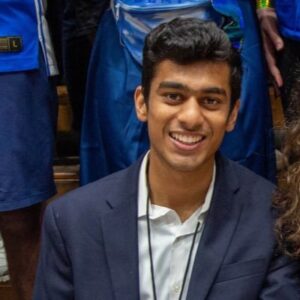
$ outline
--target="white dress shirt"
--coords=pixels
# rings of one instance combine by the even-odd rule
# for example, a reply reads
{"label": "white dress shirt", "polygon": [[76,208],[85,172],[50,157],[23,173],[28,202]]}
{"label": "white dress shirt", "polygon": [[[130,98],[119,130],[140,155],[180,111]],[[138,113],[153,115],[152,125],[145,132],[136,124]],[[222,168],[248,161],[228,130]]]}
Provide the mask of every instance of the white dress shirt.
{"label": "white dress shirt", "polygon": [[[199,219],[200,225],[197,234],[184,289],[182,299],[186,299],[189,284],[195,257],[198,246],[203,230],[205,218],[209,209],[213,192],[215,177],[215,165],[214,167],[212,180],[205,198],[204,204],[200,207],[186,220],[182,223],[177,213],[173,210],[169,208],[151,204],[149,208],[149,215],[151,230],[151,243],[157,299],[160,300],[175,300],[179,298],[180,292],[194,233]],[[148,238],[146,210],[148,193],[147,184],[146,167],[148,159],[148,155],[146,155],[142,163],[139,175],[138,200],[138,231],[139,265],[140,295],[140,300],[153,300],[151,273]]]}

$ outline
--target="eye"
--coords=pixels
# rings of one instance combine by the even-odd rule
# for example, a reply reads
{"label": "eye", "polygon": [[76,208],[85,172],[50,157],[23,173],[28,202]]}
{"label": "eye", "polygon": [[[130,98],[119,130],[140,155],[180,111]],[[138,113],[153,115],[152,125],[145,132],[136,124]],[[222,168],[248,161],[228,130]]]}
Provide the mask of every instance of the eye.
{"label": "eye", "polygon": [[207,107],[212,109],[218,107],[221,102],[220,99],[211,97],[207,97],[203,99],[202,98],[202,103]]}
{"label": "eye", "polygon": [[164,95],[164,96],[168,102],[175,103],[175,102],[179,102],[183,100],[183,96],[181,94],[177,93],[167,93],[165,94]]}

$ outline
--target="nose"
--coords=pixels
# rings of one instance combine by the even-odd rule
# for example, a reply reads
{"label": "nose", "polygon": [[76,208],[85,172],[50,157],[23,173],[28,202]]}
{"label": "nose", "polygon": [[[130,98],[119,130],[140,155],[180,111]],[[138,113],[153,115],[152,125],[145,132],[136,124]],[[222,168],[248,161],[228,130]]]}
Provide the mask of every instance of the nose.
{"label": "nose", "polygon": [[178,116],[177,118],[183,128],[187,130],[196,130],[200,129],[203,123],[204,119],[203,111],[202,111],[201,107],[196,98],[190,98],[182,104],[182,106],[179,112],[178,111]]}

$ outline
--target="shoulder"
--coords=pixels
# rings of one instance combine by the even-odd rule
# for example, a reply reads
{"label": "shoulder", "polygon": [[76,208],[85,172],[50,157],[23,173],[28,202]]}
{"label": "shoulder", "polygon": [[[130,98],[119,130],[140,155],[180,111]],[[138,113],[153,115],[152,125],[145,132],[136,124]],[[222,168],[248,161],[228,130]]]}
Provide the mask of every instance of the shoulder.
{"label": "shoulder", "polygon": [[237,194],[241,197],[244,197],[247,202],[262,202],[261,199],[266,199],[265,203],[271,204],[273,195],[276,188],[274,184],[261,176],[258,175],[247,168],[241,165],[236,162],[230,160],[223,157],[219,157],[217,163],[217,173],[219,171],[219,176],[222,182],[228,185],[233,189],[235,189]]}
{"label": "shoulder", "polygon": [[65,218],[74,218],[78,215],[86,215],[88,219],[94,215],[101,215],[112,209],[111,208],[113,203],[124,202],[128,201],[129,195],[137,192],[137,186],[140,162],[139,161],[128,168],[110,175],[101,179],[76,189],[53,201],[47,208],[47,210],[52,210],[55,215],[64,215]]}
{"label": "shoulder", "polygon": [[230,164],[232,168],[234,168],[241,183],[247,183],[247,185],[253,184],[258,185],[267,190],[273,190],[275,187],[274,183],[273,183],[265,178],[255,173],[249,169],[233,161],[229,161]]}
{"label": "shoulder", "polygon": [[263,186],[267,189],[274,189],[275,185],[270,181],[263,177],[255,173],[249,169],[236,162],[226,158],[222,156],[218,156],[218,163],[221,167],[224,170],[229,171],[228,172],[233,174],[233,176],[235,175],[241,183],[255,184],[258,184]]}

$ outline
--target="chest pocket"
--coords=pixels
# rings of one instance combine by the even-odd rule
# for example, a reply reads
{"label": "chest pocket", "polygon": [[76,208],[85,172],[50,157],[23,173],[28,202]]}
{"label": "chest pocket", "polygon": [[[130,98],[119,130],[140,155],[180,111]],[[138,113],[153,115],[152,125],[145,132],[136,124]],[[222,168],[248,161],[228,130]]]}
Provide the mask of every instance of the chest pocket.
{"label": "chest pocket", "polygon": [[240,278],[249,276],[253,276],[265,273],[267,268],[267,263],[268,263],[266,259],[257,259],[255,260],[254,260],[242,262],[232,264],[224,265],[222,266],[216,279],[216,283],[232,280]]}
{"label": "chest pocket", "polygon": [[216,22],[220,27],[225,18],[213,8],[210,0],[138,0],[115,0],[112,7],[120,36],[121,41],[136,61],[141,64],[142,62],[142,51],[145,37],[149,32],[152,29],[160,24],[171,20],[177,17],[195,17],[204,20],[210,20]]}

